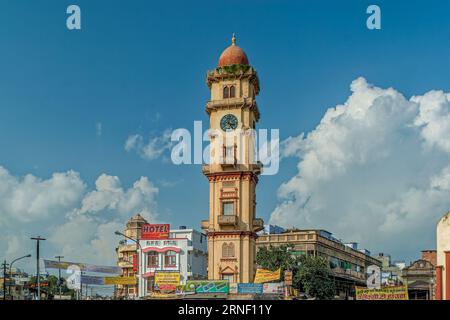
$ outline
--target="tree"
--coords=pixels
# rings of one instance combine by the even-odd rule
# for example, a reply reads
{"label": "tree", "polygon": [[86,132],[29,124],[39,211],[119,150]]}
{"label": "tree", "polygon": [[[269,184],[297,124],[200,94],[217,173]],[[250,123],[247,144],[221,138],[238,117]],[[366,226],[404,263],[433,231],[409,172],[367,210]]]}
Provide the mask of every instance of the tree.
{"label": "tree", "polygon": [[304,292],[309,296],[319,299],[331,299],[334,295],[335,289],[334,282],[331,275],[331,270],[328,262],[326,258],[304,255],[300,256],[291,254],[294,246],[290,245],[263,247],[259,249],[256,259],[258,265],[262,268],[274,271],[281,267],[282,277],[284,277],[284,270],[291,270],[293,273],[293,287]]}
{"label": "tree", "polygon": [[303,289],[306,294],[317,299],[330,299],[334,297],[335,289],[335,285],[331,274],[331,270],[327,259],[322,257],[308,256],[305,255],[300,258],[301,262],[298,271],[294,276]]}

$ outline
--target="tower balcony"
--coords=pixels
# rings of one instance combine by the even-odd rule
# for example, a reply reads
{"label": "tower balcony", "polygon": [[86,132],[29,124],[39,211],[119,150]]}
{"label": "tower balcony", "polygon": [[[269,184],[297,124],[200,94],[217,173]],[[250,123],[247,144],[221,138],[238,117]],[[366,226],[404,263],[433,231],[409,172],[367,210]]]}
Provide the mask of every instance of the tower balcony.
{"label": "tower balcony", "polygon": [[238,223],[238,217],[235,215],[219,215],[218,218],[218,224],[224,226],[236,226]]}
{"label": "tower balcony", "polygon": [[201,228],[204,230],[209,228],[209,220],[202,220],[201,223]]}
{"label": "tower balcony", "polygon": [[256,232],[257,232],[264,229],[264,223],[263,219],[259,218],[255,218],[253,221],[253,231]]}

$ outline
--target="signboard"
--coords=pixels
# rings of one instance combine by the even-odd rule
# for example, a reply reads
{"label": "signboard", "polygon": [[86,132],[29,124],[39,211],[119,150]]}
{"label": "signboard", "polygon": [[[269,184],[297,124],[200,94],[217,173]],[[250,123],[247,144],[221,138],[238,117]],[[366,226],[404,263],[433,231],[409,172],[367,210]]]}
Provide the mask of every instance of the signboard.
{"label": "signboard", "polygon": [[355,288],[356,292],[356,300],[409,300],[408,294],[408,290],[406,285],[401,285],[403,286],[398,286],[386,287],[379,289],[369,289],[364,287],[360,287],[356,286]]}
{"label": "signboard", "polygon": [[263,284],[261,283],[238,283],[237,286],[237,292],[240,294],[262,294],[263,292]]}
{"label": "signboard", "polygon": [[195,291],[197,294],[200,293],[229,293],[229,283],[228,281],[218,280],[208,280],[210,281],[204,280],[206,281],[200,280],[187,280],[186,285],[195,287]]}
{"label": "signboard", "polygon": [[[49,287],[49,282],[47,281],[40,281],[40,287]],[[30,283],[29,286],[31,288],[37,288],[37,283]]]}
{"label": "signboard", "polygon": [[238,292],[238,287],[237,289],[238,284],[236,283],[229,283],[229,293],[232,294],[237,294]]}
{"label": "signboard", "polygon": [[138,258],[137,253],[134,253],[132,256],[133,272],[136,273],[138,272]]}
{"label": "signboard", "polygon": [[145,240],[156,239],[165,239],[169,238],[170,230],[170,224],[143,224],[141,228],[141,239]]}
{"label": "signboard", "polygon": [[283,294],[284,292],[284,283],[282,282],[277,282],[275,283],[264,283],[263,286],[263,293],[266,294]]}
{"label": "signboard", "polygon": [[155,272],[155,276],[154,279],[155,285],[159,287],[160,290],[165,291],[175,291],[177,286],[179,286],[181,278],[179,272]]}
{"label": "signboard", "polygon": [[292,279],[293,275],[292,271],[288,270],[287,269],[284,273],[284,281],[285,285],[290,286],[292,286]]}
{"label": "signboard", "polygon": [[119,277],[105,277],[104,280],[104,284],[107,285],[135,285],[137,284],[137,280],[134,276],[130,277],[123,277],[117,276]]}
{"label": "signboard", "polygon": [[93,285],[104,285],[104,277],[93,276],[85,275],[81,275],[81,282],[82,284]]}
{"label": "signboard", "polygon": [[195,294],[195,285],[190,285],[184,284],[182,285],[178,285],[176,288],[176,294],[181,295],[186,295]]}
{"label": "signboard", "polygon": [[280,279],[281,269],[279,268],[278,270],[274,271],[272,271],[264,269],[257,269],[256,272],[255,279],[254,283],[263,283],[278,280]]}
{"label": "signboard", "polygon": [[121,274],[123,270],[119,267],[113,266],[104,266],[92,265],[83,263],[59,261],[48,260],[44,260],[44,265],[46,269],[63,269],[63,270],[67,269],[71,266],[78,266],[82,271],[89,272],[105,273],[112,274]]}

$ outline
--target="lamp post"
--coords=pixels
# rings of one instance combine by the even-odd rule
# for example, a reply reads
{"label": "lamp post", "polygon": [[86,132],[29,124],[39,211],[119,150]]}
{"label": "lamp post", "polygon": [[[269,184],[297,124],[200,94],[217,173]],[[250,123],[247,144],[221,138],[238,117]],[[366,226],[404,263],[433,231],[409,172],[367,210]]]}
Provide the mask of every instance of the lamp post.
{"label": "lamp post", "polygon": [[61,259],[65,257],[63,256],[59,255],[54,257],[57,259],[58,259],[58,283],[59,295],[60,300],[61,298]]}
{"label": "lamp post", "polygon": [[[14,260],[10,263],[10,275],[9,277],[11,282],[12,278],[12,267],[14,263],[22,259],[31,257],[31,254],[29,254],[18,258]],[[11,284],[10,282],[9,289],[9,294],[11,297],[12,300],[11,291]]]}
{"label": "lamp post", "polygon": [[40,267],[39,262],[40,256],[39,258],[40,250],[40,241],[45,241],[46,239],[39,236],[37,237],[33,237],[29,239],[37,241],[36,242],[36,260],[37,278],[37,300],[40,300]]}
{"label": "lamp post", "polygon": [[3,300],[6,300],[6,272],[8,265],[5,259],[3,265],[2,263],[3,271]]}
{"label": "lamp post", "polygon": [[[140,281],[140,259],[139,257],[140,253],[142,250],[141,246],[139,242],[139,239],[134,239],[130,237],[129,237],[122,233],[118,231],[115,231],[115,234],[123,237],[132,241],[136,243],[138,251],[138,253],[136,257],[137,258],[138,274],[138,281]],[[135,296],[139,296],[139,292],[135,293]],[[126,286],[127,290],[127,298],[128,296],[128,286]],[[138,291],[139,291],[139,282],[138,284]]]}

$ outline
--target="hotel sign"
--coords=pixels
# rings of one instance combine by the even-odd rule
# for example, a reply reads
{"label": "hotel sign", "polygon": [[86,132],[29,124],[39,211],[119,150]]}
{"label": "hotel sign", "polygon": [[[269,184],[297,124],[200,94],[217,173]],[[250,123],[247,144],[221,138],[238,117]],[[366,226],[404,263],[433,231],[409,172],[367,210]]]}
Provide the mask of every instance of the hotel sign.
{"label": "hotel sign", "polygon": [[170,224],[143,224],[141,228],[141,239],[145,240],[156,239],[165,239],[169,238],[170,230]]}

